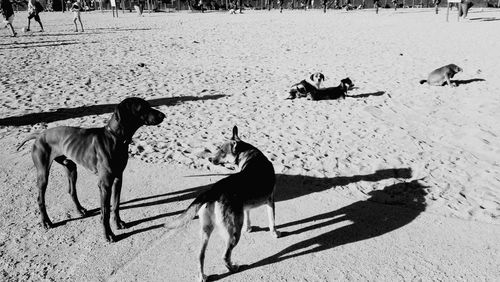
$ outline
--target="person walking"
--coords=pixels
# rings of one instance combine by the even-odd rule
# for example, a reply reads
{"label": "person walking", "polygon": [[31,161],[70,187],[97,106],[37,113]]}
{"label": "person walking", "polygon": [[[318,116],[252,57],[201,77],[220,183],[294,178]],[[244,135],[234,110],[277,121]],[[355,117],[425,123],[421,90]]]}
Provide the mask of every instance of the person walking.
{"label": "person walking", "polygon": [[77,1],[73,3],[71,7],[71,11],[73,12],[73,21],[75,25],[75,32],[78,32],[78,28],[77,21],[80,21],[81,31],[84,32],[83,24],[82,23],[80,14],[81,6],[81,0],[75,0]]}
{"label": "person walking", "polygon": [[39,31],[44,32],[43,25],[39,16],[39,13],[44,9],[42,5],[36,0],[28,0],[28,26],[26,30],[26,31],[30,31],[30,23],[32,18],[39,23],[41,30]]}
{"label": "person walking", "polygon": [[0,0],[0,6],[1,12],[3,16],[6,19],[2,22],[10,27],[12,32],[12,37],[15,37],[17,34],[14,29],[13,24],[14,16],[14,12],[10,0]]}

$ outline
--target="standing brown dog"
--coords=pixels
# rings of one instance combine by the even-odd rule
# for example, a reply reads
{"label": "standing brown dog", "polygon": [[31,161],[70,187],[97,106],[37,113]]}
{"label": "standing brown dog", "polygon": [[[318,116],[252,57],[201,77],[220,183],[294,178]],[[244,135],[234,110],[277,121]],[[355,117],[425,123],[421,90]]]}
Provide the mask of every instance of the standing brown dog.
{"label": "standing brown dog", "polygon": [[77,169],[75,162],[98,175],[99,179],[98,185],[100,190],[101,208],[101,213],[105,239],[110,242],[115,242],[115,237],[110,228],[110,200],[113,195],[113,205],[112,210],[115,223],[118,229],[125,228],[125,224],[119,217],[119,204],[122,181],[122,175],[128,160],[128,146],[135,131],[143,125],[157,125],[162,122],[165,117],[163,113],[151,108],[148,102],[139,98],[127,98],[118,105],[107,125],[101,128],[84,128],[61,126],[48,129],[40,133],[31,134],[18,146],[18,150],[29,140],[36,139],[32,151],[32,158],[37,171],[37,186],[39,190],[38,201],[41,216],[42,224],[46,229],[54,227],[47,214],[45,203],[45,195],[51,163],[55,161],[65,167],[69,182],[69,192],[78,211],[82,216],[88,215],[87,210],[81,206],[78,200],[76,191]]}

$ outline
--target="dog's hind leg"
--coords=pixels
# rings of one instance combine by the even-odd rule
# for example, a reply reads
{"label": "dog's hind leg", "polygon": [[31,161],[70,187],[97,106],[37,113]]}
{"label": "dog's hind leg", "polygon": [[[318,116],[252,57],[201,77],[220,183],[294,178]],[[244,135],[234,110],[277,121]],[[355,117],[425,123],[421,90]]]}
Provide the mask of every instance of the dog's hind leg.
{"label": "dog's hind leg", "polygon": [[71,196],[74,203],[77,211],[79,212],[81,216],[87,216],[87,210],[81,206],[80,202],[79,202],[76,189],[77,175],[77,168],[76,164],[72,161],[63,156],[59,156],[61,157],[56,157],[54,160],[60,164],[65,167],[68,179],[69,184],[69,188],[68,191]]}
{"label": "dog's hind leg", "polygon": [[[200,277],[199,281],[204,282],[207,280],[207,276],[204,273],[204,265],[205,253],[208,243],[209,239],[214,228],[213,220],[210,216],[210,214],[213,214],[213,204],[209,206],[208,204],[201,208],[199,212],[200,223],[201,231],[200,229],[201,237],[201,245],[199,255],[199,265]],[[212,211],[207,210],[211,209]]]}
{"label": "dog's hind leg", "polygon": [[243,229],[247,232],[253,232],[253,227],[251,226],[250,215],[250,209],[245,209],[244,212],[244,220]]}
{"label": "dog's hind leg", "polygon": [[239,267],[231,262],[231,257],[232,251],[239,241],[241,235],[241,231],[243,224],[243,208],[240,212],[226,211],[222,223],[221,234],[226,244],[226,250],[223,259],[227,268],[230,272],[236,272]]}
{"label": "dog's hind leg", "polygon": [[50,151],[42,147],[42,145],[36,143],[33,147],[32,156],[33,161],[36,168],[37,174],[37,186],[39,191],[38,200],[39,209],[41,214],[41,220],[42,226],[46,229],[52,228],[54,226],[50,220],[46,210],[45,199],[45,194],[48,182],[49,173],[52,161],[50,155]]}
{"label": "dog's hind leg", "polygon": [[268,214],[269,226],[270,231],[275,238],[279,238],[280,236],[280,232],[276,230],[275,223],[275,205],[274,198],[275,197],[271,196],[266,205],[267,205]]}

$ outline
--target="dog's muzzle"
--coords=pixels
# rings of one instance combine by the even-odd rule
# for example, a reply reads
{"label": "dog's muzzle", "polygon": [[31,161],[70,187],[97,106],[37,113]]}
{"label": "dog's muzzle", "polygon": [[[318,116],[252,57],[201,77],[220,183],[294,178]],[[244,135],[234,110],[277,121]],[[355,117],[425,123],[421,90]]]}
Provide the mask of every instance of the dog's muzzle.
{"label": "dog's muzzle", "polygon": [[165,114],[161,112],[156,110],[152,110],[148,117],[146,121],[146,125],[157,125],[161,123],[164,119],[166,116]]}

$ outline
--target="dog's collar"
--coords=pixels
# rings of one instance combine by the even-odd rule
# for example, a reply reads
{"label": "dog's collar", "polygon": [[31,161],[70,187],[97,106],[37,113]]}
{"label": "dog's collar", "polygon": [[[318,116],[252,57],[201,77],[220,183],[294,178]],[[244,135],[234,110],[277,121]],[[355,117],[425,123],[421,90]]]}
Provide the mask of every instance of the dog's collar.
{"label": "dog's collar", "polygon": [[125,138],[122,140],[123,138],[120,136],[113,130],[111,128],[109,125],[106,125],[105,128],[110,134],[114,136],[117,140],[122,141],[123,144],[127,145],[131,143],[131,139]]}

